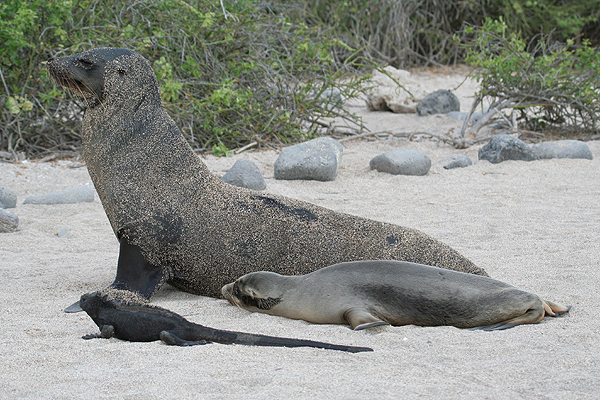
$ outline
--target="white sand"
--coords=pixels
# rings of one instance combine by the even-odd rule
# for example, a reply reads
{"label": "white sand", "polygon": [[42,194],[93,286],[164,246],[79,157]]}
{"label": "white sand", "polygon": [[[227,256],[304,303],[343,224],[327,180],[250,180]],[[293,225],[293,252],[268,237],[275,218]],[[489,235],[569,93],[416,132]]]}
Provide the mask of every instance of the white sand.
{"label": "white sand", "polygon": [[[589,142],[595,160],[510,161],[495,165],[477,161],[478,146],[461,151],[432,141],[414,142],[397,139],[345,142],[344,156],[337,180],[330,182],[273,180],[274,151],[247,153],[230,158],[205,158],[210,170],[221,176],[239,157],[255,160],[267,178],[267,191],[304,200],[340,211],[420,229],[459,250],[494,277],[574,308],[568,316],[499,332],[466,331],[450,327],[382,327],[357,333],[338,325],[320,325],[247,312],[229,305],[226,300],[198,297],[165,286],[152,301],[194,321],[211,327],[372,347],[375,352],[355,354],[315,349],[266,348],[214,344],[189,348],[170,347],[160,343],[127,343],[115,339],[83,341],[80,337],[97,329],[86,313],[66,314],[61,310],[78,299],[80,295],[109,285],[114,278],[118,247],[100,202],[71,205],[21,205],[26,196],[92,183],[85,168],[70,168],[74,162],[0,164],[0,185],[12,188],[20,198],[14,212],[21,218],[18,232],[0,234],[0,315],[0,399],[106,399],[218,399],[432,398],[466,399],[600,399],[600,302],[598,291],[600,280],[600,142]],[[453,154],[467,154],[476,164],[464,169],[444,170],[436,166],[424,177],[394,176],[369,170],[368,161],[380,152],[400,148],[413,148],[427,153],[434,163]],[[372,129],[408,130],[420,127],[444,133],[461,125],[442,116],[422,117],[369,112],[358,107]],[[432,89],[451,88],[460,77],[437,74],[421,77]],[[461,96],[463,112],[470,108],[470,101]],[[69,227],[68,233],[60,238],[55,233]]]}

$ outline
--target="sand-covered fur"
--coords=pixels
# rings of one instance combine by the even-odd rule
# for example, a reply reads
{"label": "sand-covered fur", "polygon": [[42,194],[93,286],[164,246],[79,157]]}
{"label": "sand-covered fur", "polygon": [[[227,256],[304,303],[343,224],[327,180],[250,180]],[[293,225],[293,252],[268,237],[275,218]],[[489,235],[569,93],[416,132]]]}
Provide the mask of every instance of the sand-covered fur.
{"label": "sand-covered fur", "polygon": [[[99,101],[91,101],[83,121],[83,142],[86,164],[112,227],[121,244],[121,255],[114,287],[138,291],[148,297],[165,281],[192,293],[218,297],[222,286],[249,272],[265,270],[286,274],[304,274],[338,262],[368,259],[397,259],[477,274],[486,275],[485,271],[445,244],[417,230],[337,212],[305,202],[273,194],[257,192],[228,185],[211,173],[193,151],[162,105],[157,81],[149,62],[139,54],[125,49],[102,48],[49,62],[49,70],[58,82],[68,87],[92,87]],[[102,90],[98,95],[98,78],[103,80]],[[68,80],[71,73],[75,83]]]}

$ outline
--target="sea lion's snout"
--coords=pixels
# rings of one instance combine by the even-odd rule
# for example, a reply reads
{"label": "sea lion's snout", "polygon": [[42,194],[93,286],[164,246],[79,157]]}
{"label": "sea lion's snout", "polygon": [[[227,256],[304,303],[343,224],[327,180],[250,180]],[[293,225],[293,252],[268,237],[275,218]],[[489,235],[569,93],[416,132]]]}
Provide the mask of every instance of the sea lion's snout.
{"label": "sea lion's snout", "polygon": [[231,305],[236,306],[240,306],[236,300],[233,293],[233,289],[234,283],[231,283],[224,285],[221,290],[221,292],[223,296]]}
{"label": "sea lion's snout", "polygon": [[90,85],[75,77],[74,72],[65,58],[51,58],[48,60],[47,67],[48,71],[52,79],[58,84],[64,87],[72,90],[74,94],[84,97],[88,97],[91,95],[96,95],[90,87]]}

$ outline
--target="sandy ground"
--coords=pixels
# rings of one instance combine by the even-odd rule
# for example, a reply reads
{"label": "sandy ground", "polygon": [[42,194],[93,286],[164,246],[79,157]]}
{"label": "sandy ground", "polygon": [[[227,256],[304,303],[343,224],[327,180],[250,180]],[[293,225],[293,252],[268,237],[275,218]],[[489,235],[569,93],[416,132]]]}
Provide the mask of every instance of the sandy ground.
{"label": "sandy ground", "polygon": [[[559,319],[546,318],[542,323],[496,332],[467,331],[449,327],[381,327],[357,333],[342,325],[320,325],[247,312],[229,305],[226,300],[198,297],[164,286],[152,302],[176,311],[192,321],[217,328],[373,347],[374,353],[353,354],[317,349],[266,348],[214,344],[183,349],[159,343],[127,343],[115,339],[83,341],[80,337],[97,329],[86,313],[66,314],[61,310],[78,299],[81,294],[107,286],[114,279],[118,247],[100,202],[70,205],[22,205],[27,196],[92,183],[85,168],[70,160],[47,163],[0,164],[0,185],[12,188],[20,198],[14,212],[21,218],[18,232],[0,234],[0,311],[2,326],[0,333],[0,399],[115,399],[212,399],[229,398],[260,399],[389,399],[393,398],[504,399],[600,399],[600,299],[598,295],[600,247],[600,142],[588,142],[595,160],[548,160],[532,162],[510,161],[495,165],[477,161],[478,145],[462,151],[433,141],[411,142],[403,139],[344,141],[344,156],[337,180],[329,182],[273,180],[274,151],[250,152],[228,158],[203,158],[212,171],[220,176],[239,158],[249,158],[258,164],[267,180],[267,191],[309,201],[335,210],[419,229],[455,247],[494,277],[574,308],[569,315]],[[429,154],[435,166],[423,177],[394,176],[369,170],[368,161],[380,152],[400,148],[413,148]],[[444,133],[461,125],[443,116],[425,117],[369,112],[362,106],[356,108],[371,129],[409,130],[421,127]],[[443,170],[434,163],[454,154],[467,154],[476,164],[465,169]],[[461,76],[436,72],[420,78],[433,89],[452,88]],[[470,108],[469,86],[461,92],[462,110]],[[63,228],[71,229],[62,238],[56,235]]]}

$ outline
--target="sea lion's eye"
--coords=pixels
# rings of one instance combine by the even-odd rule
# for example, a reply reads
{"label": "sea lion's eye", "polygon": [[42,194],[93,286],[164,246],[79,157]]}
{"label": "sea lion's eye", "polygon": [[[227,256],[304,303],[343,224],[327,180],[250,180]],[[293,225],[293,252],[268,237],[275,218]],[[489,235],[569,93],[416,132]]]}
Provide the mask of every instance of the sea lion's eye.
{"label": "sea lion's eye", "polygon": [[241,291],[237,283],[234,283],[233,290],[234,295],[239,296],[241,293]]}
{"label": "sea lion's eye", "polygon": [[92,67],[94,63],[84,58],[80,58],[82,59],[78,59],[78,61],[83,67],[88,68]]}

